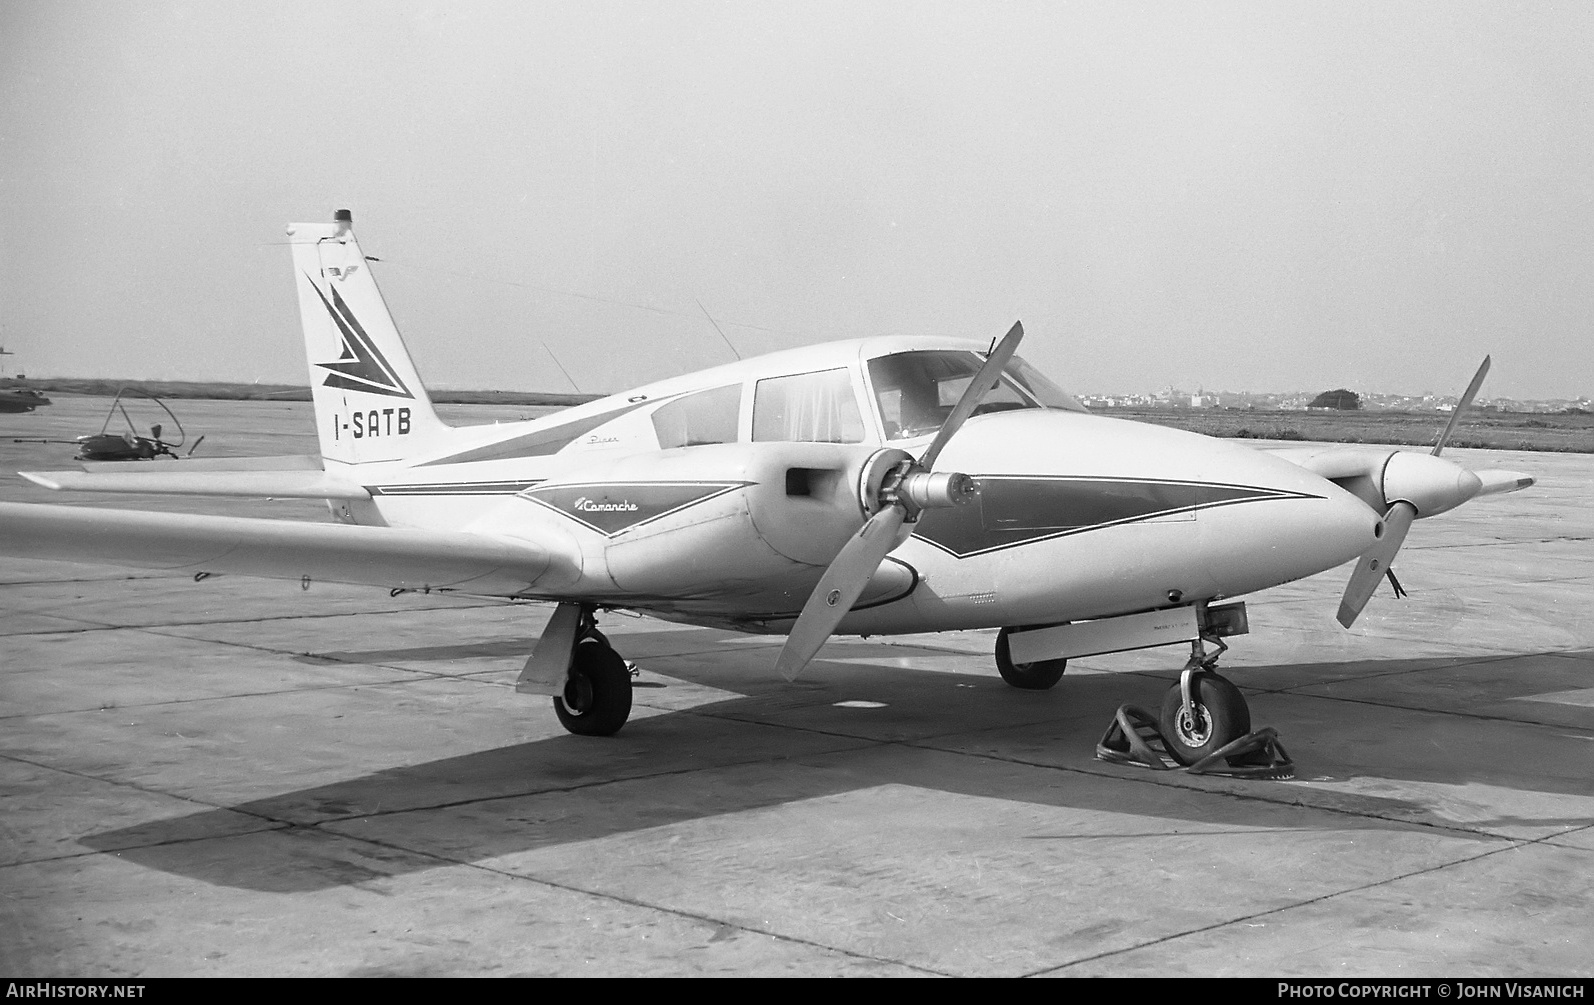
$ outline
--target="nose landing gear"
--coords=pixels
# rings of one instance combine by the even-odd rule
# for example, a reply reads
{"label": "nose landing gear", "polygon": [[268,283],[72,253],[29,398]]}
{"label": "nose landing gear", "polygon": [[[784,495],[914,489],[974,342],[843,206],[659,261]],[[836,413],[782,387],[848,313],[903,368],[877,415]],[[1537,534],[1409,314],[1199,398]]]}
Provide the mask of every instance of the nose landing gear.
{"label": "nose landing gear", "polygon": [[[1271,727],[1252,732],[1248,705],[1238,687],[1216,672],[1216,662],[1227,647],[1215,636],[1193,640],[1191,656],[1181,673],[1179,682],[1165,693],[1158,716],[1132,705],[1122,706],[1097,748],[1097,758],[1118,763],[1131,763],[1160,770],[1182,768],[1191,773],[1212,773],[1251,778],[1284,779],[1294,777],[1294,765]],[[1214,643],[1218,649],[1208,653],[1202,642]]]}
{"label": "nose landing gear", "polygon": [[1179,682],[1164,695],[1158,720],[1159,727],[1170,754],[1182,765],[1192,764],[1251,731],[1249,707],[1237,686],[1216,672],[1216,662],[1227,647],[1218,639],[1212,639],[1217,650],[1208,654],[1200,637],[1192,642],[1192,653],[1181,673]]}

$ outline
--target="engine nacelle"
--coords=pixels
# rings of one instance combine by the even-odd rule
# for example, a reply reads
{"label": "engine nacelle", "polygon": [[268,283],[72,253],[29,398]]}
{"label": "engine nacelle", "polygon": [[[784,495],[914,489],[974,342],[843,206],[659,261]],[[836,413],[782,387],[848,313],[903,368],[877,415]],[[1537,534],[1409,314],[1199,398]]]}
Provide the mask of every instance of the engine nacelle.
{"label": "engine nacelle", "polygon": [[1442,458],[1423,453],[1402,451],[1393,453],[1386,462],[1382,475],[1381,488],[1387,506],[1399,501],[1407,501],[1416,508],[1418,516],[1427,517],[1448,511],[1471,499],[1482,487],[1482,481],[1473,472]]}

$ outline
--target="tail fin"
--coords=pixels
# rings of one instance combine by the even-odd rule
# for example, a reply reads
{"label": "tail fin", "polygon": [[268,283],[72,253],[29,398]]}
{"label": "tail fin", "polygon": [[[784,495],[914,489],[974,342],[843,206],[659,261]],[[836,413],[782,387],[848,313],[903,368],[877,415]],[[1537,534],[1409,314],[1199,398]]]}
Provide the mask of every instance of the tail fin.
{"label": "tail fin", "polygon": [[353,464],[399,460],[415,451],[446,427],[437,416],[352,232],[352,214],[340,209],[332,224],[291,224],[289,229],[320,447],[324,460]]}

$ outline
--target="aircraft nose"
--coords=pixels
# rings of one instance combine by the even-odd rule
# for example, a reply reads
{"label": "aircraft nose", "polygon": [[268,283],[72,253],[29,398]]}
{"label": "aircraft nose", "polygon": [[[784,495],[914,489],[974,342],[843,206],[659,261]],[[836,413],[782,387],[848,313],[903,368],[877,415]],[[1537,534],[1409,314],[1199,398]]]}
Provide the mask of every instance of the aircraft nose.
{"label": "aircraft nose", "polygon": [[1224,454],[1231,470],[1246,470],[1251,484],[1268,487],[1275,495],[1251,505],[1218,508],[1200,513],[1198,524],[1212,576],[1225,596],[1249,593],[1332,569],[1360,556],[1374,544],[1383,530],[1381,514],[1352,494],[1286,460],[1254,452],[1249,458],[1215,445],[1214,454]]}

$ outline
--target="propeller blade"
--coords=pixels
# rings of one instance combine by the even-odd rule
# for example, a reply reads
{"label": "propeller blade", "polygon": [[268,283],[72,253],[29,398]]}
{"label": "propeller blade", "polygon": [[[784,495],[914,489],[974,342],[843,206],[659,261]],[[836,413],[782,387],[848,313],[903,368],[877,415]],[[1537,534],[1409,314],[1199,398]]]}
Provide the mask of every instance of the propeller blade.
{"label": "propeller blade", "polygon": [[1431,452],[1433,456],[1439,456],[1456,428],[1463,413],[1472,403],[1491,365],[1491,358],[1487,354],[1462,397],[1458,402],[1442,434]]}
{"label": "propeller blade", "polygon": [[1358,560],[1358,565],[1347,585],[1338,610],[1337,619],[1344,628],[1351,627],[1390,568],[1416,516],[1416,508],[1406,501],[1397,501],[1391,506],[1384,519],[1384,536]]}
{"label": "propeller blade", "polygon": [[1024,334],[1021,322],[1015,324],[988,357],[966,389],[919,462],[925,470],[932,470],[936,459],[946,444],[973,412],[984,396],[996,384],[1000,374],[1014,354]]}
{"label": "propeller blade", "polygon": [[882,561],[895,545],[897,535],[907,516],[901,505],[890,505],[877,512],[843,547],[827,569],[795,622],[776,664],[776,669],[789,681],[793,680],[819,650],[855,602]]}
{"label": "propeller blade", "polygon": [[191,456],[205,438],[205,434],[201,434],[190,447],[184,456]]}

